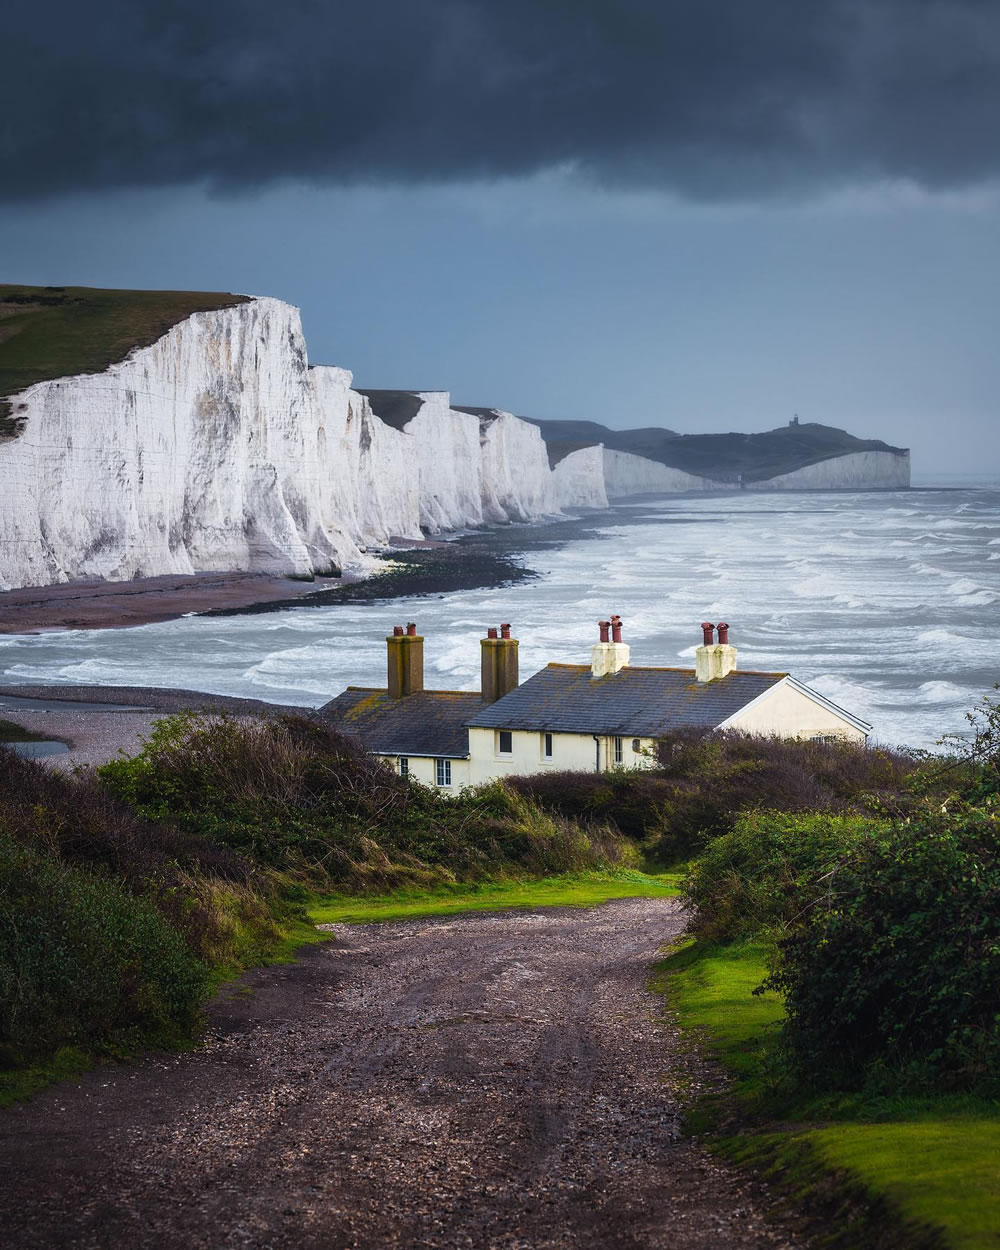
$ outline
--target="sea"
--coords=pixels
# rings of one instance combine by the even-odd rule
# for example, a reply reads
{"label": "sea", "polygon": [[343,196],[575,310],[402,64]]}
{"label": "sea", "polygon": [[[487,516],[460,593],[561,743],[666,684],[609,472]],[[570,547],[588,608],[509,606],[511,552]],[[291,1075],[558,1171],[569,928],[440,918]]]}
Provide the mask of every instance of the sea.
{"label": "sea", "polygon": [[900,492],[699,495],[650,497],[622,503],[561,545],[525,550],[522,559],[537,575],[512,585],[411,598],[290,608],[260,615],[190,617],[128,629],[67,631],[0,638],[0,684],[156,686],[189,689],[316,707],[349,685],[385,686],[385,636],[394,625],[414,621],[425,638],[426,685],[443,689],[478,689],[480,639],[488,626],[510,622],[519,641],[522,678],[551,661],[588,662],[598,620],[619,613],[634,665],[692,666],[702,621],[727,621],[741,669],[789,672],[871,724],[875,742],[935,751],[945,735],[969,733],[967,715],[1000,681],[1000,477],[929,482]]}

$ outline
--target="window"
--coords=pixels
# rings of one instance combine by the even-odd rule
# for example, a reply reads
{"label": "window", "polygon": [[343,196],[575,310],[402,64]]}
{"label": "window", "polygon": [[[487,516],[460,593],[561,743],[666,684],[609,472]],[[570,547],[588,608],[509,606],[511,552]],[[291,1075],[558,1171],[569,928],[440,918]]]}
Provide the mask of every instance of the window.
{"label": "window", "polygon": [[512,732],[505,730],[499,730],[497,737],[497,751],[501,754],[513,754]]}
{"label": "window", "polygon": [[620,737],[614,737],[614,762],[617,766],[623,763],[623,739]]}
{"label": "window", "polygon": [[543,752],[544,758],[549,759],[553,758],[553,737],[552,733],[544,733],[543,738]]}
{"label": "window", "polygon": [[452,782],[451,771],[451,759],[439,758],[435,760],[436,770],[436,784],[439,786],[451,786]]}
{"label": "window", "polygon": [[402,776],[409,776],[409,757],[400,756],[398,761],[399,769],[399,774]]}
{"label": "window", "polygon": [[632,749],[633,753],[637,754],[641,753],[641,739],[637,738],[632,738]]}
{"label": "window", "polygon": [[812,741],[824,743],[836,743],[841,740],[837,734],[817,734],[812,736]]}

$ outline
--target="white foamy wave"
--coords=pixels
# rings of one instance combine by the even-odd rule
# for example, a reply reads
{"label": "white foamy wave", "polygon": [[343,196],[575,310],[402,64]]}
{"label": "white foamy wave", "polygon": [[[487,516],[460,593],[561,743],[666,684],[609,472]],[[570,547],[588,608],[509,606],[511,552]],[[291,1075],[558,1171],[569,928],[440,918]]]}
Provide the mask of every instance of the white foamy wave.
{"label": "white foamy wave", "polygon": [[945,629],[938,628],[920,632],[916,637],[915,641],[919,644],[934,646],[956,647],[957,646],[964,647],[976,645],[976,640],[970,638]]}
{"label": "white foamy wave", "polygon": [[123,665],[112,661],[92,658],[81,662],[66,664],[15,664],[4,670],[8,676],[28,678],[45,682],[63,682],[88,685],[151,685],[148,667],[144,665]]}
{"label": "white foamy wave", "polygon": [[923,682],[913,696],[914,700],[923,704],[954,703],[960,703],[967,705],[974,701],[975,692],[951,682],[940,680]]}

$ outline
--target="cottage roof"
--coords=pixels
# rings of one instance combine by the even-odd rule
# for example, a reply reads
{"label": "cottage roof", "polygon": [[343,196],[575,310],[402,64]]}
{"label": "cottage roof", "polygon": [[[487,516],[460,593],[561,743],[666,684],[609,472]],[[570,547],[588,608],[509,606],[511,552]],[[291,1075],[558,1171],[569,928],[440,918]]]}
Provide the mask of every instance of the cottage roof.
{"label": "cottage roof", "polygon": [[679,728],[715,728],[787,677],[784,673],[746,672],[734,671],[712,682],[698,682],[693,669],[628,667],[595,680],[588,665],[551,663],[497,702],[480,708],[466,723],[472,727],[649,737],[657,737]]}
{"label": "cottage roof", "polygon": [[319,710],[318,716],[339,731],[360,738],[369,750],[377,754],[438,757],[467,758],[469,754],[467,723],[482,706],[481,696],[474,692],[424,691],[393,699],[385,689],[350,687]]}

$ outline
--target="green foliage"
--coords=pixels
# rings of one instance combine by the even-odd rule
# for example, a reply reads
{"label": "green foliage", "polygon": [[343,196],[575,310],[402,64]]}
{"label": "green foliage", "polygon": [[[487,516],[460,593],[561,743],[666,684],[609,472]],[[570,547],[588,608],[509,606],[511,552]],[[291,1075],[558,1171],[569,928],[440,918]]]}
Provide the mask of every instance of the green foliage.
{"label": "green foliage", "polygon": [[584,831],[498,783],[449,797],[399,777],[351,740],[314,722],[297,717],[251,720],[181,714],[158,722],[140,756],[103,766],[99,776],[109,791],[145,817],[197,832],[317,891],[338,888],[362,891],[455,879],[478,880],[504,871],[538,875],[602,867],[631,857],[618,838],[599,829]]}
{"label": "green foliage", "polygon": [[964,781],[963,794],[968,801],[975,803],[1000,796],[1000,700],[987,696],[965,717],[972,729],[971,742],[966,736],[948,735],[941,741],[952,748],[960,764],[964,766],[958,779]]}
{"label": "green foliage", "polygon": [[130,895],[119,884],[23,847],[5,835],[0,837],[0,1065],[9,1065],[63,1046],[130,1046],[144,1041],[176,1039],[190,1031],[207,985],[207,970],[149,899]]}
{"label": "green foliage", "polygon": [[[644,847],[652,860],[668,866],[676,864],[699,852],[711,838],[727,833],[740,813],[760,809],[790,812],[856,814],[876,816],[909,814],[920,805],[912,783],[927,771],[926,762],[909,754],[850,744],[768,738],[734,732],[681,731],[660,741],[657,767],[650,770],[623,770],[603,774],[566,772],[511,779],[512,786],[568,819],[608,823]],[[927,792],[946,792],[950,780],[927,783]]]}
{"label": "green foliage", "polygon": [[700,935],[724,941],[761,935],[799,921],[818,901],[829,899],[833,869],[858,843],[883,835],[887,825],[870,817],[804,813],[750,812],[737,817],[730,832],[712,840],[689,870],[683,886],[684,897],[694,911],[693,927]]}
{"label": "green foliage", "polygon": [[783,1038],[786,1061],[799,1079],[850,1088],[865,1084],[904,1085],[930,1081],[962,1087],[1000,1090],[1000,824],[994,810],[963,807],[958,810],[930,812],[909,823],[895,825],[879,838],[861,839],[832,872],[827,895],[779,943],[780,960],[766,985],[785,994],[787,1017]]}

